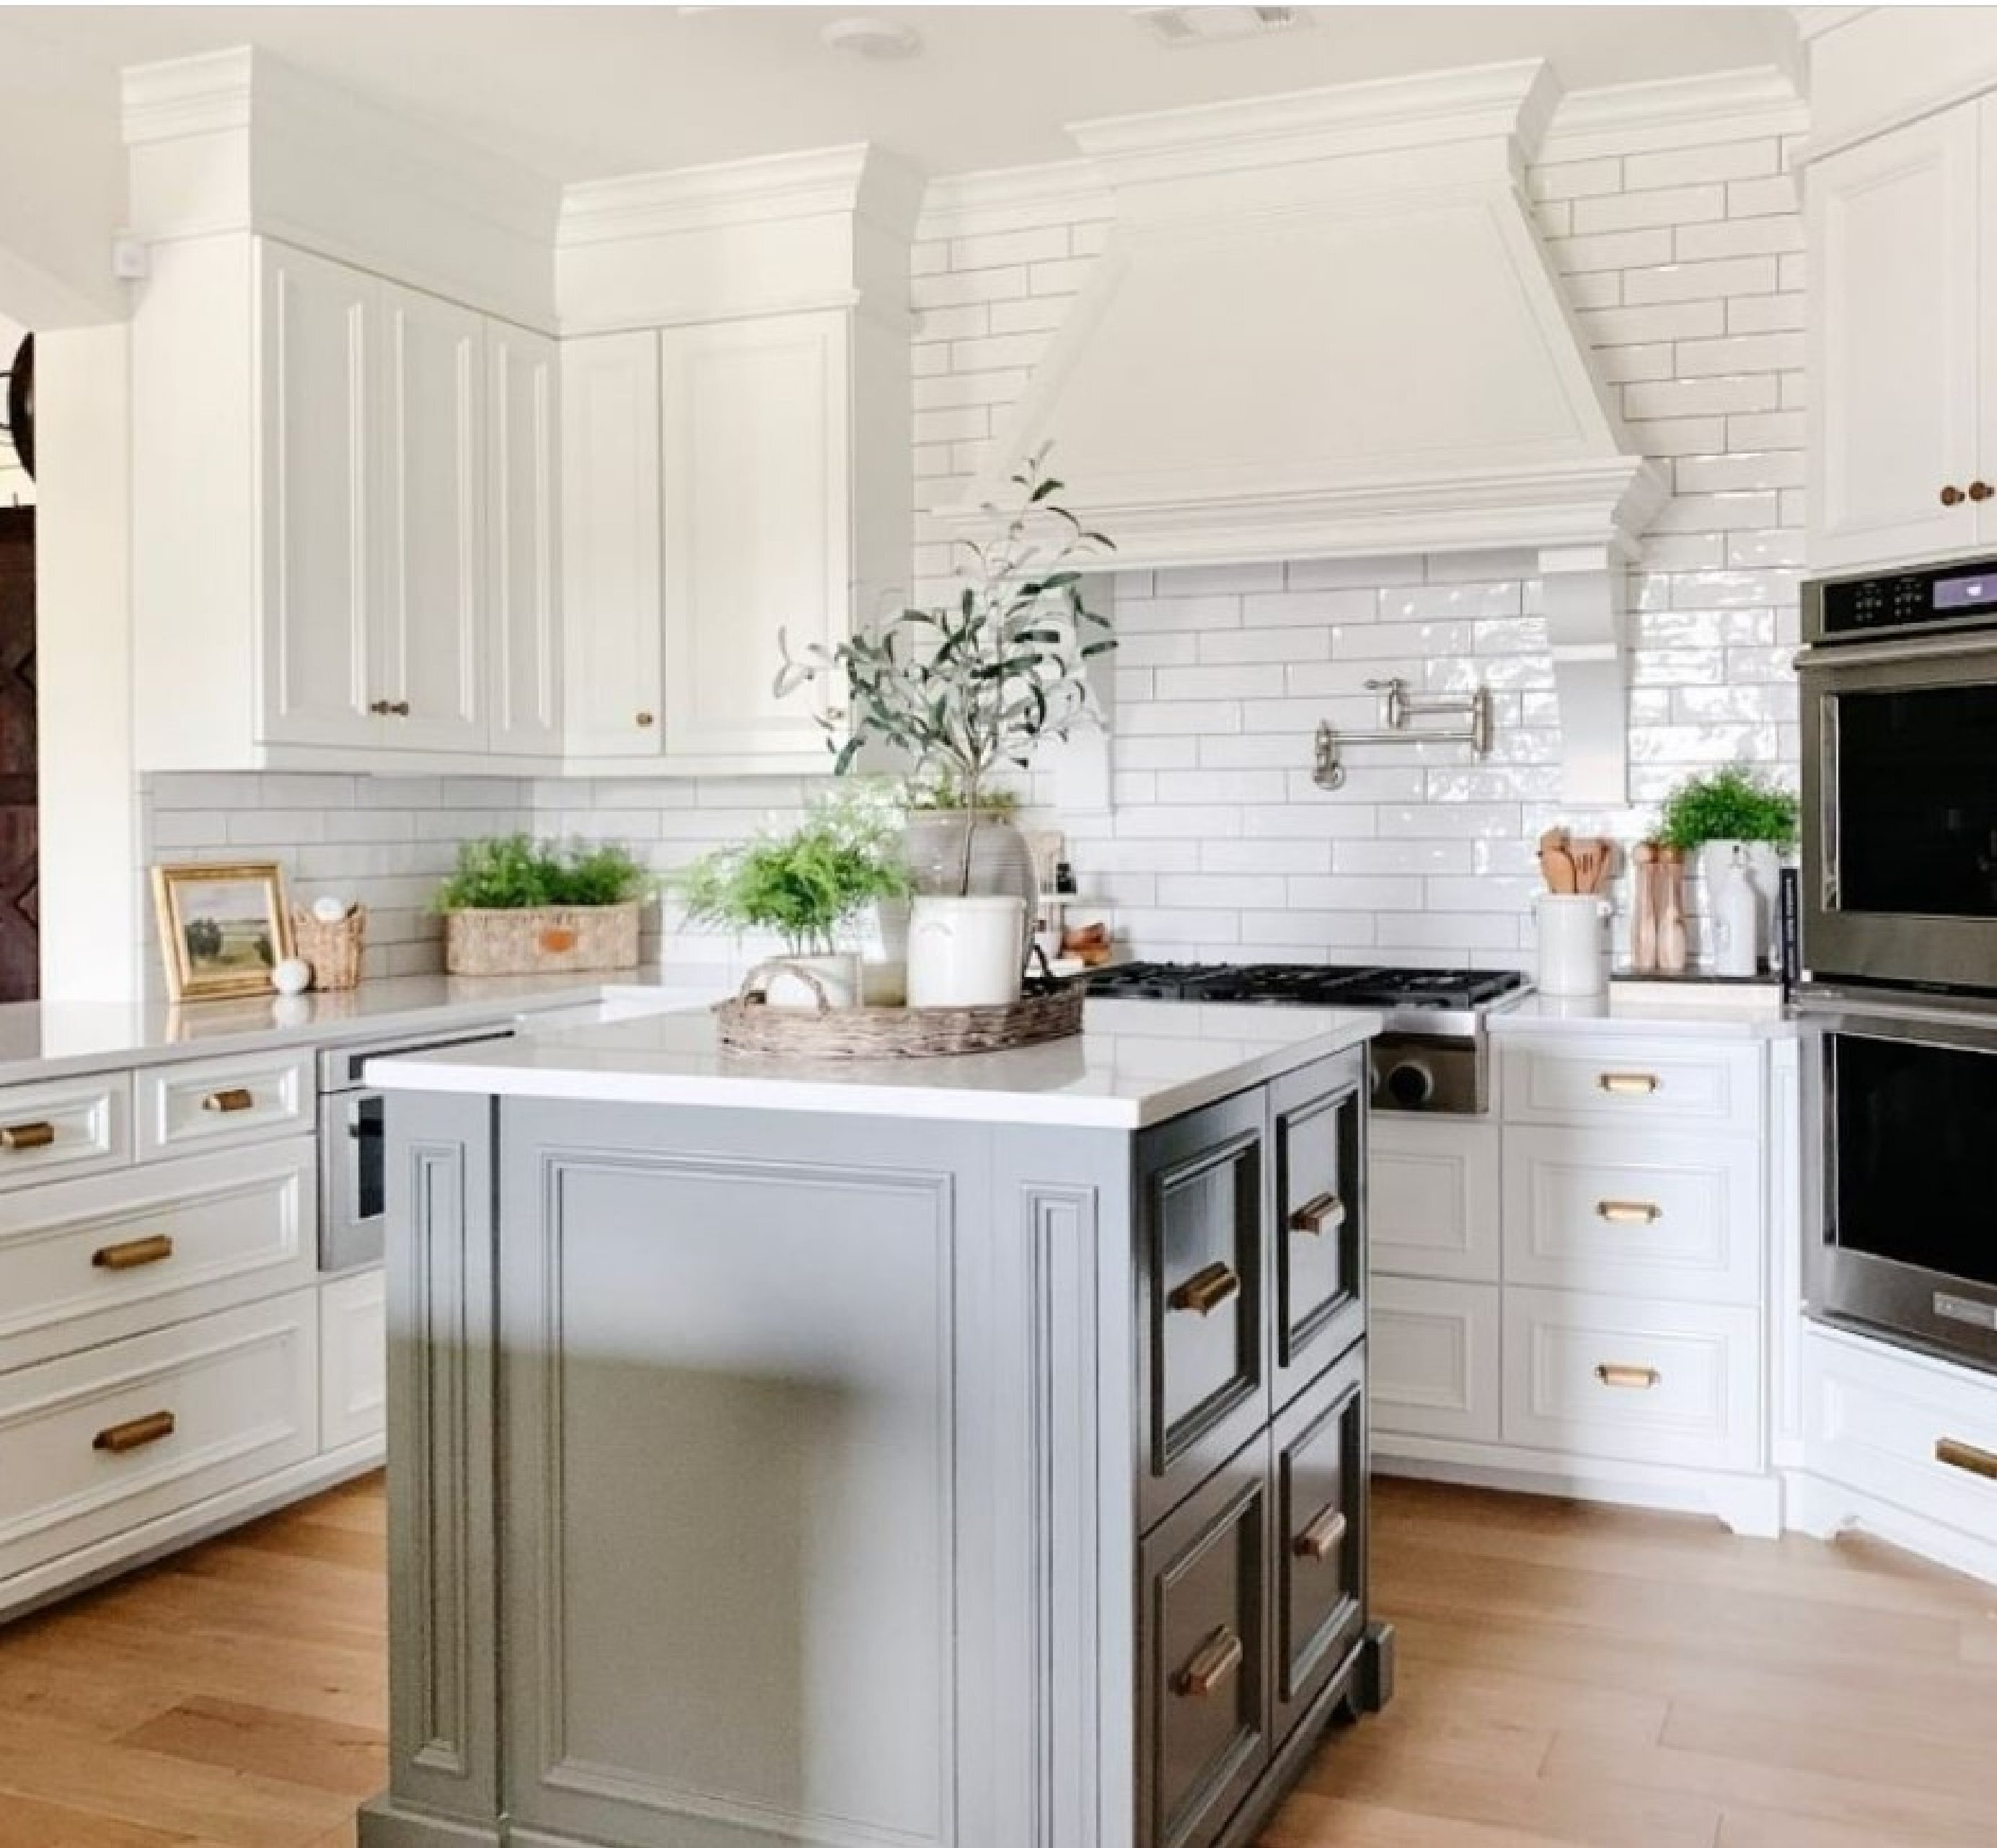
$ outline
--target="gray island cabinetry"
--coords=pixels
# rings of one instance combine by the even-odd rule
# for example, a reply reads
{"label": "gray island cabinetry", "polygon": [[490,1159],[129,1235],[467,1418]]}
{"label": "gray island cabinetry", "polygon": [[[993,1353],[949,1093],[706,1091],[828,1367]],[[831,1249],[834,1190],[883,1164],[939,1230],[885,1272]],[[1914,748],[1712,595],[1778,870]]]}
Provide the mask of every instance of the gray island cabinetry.
{"label": "gray island cabinetry", "polygon": [[362,1816],[364,1848],[512,1843],[529,1848],[1197,1848],[1247,1843],[1333,1714],[1377,1706],[1388,1691],[1390,1639],[1366,1614],[1364,1043],[1374,1017],[1323,1011],[1274,1028],[1213,1008],[1171,1039],[1096,1005],[1081,1040],[1013,1053],[801,1074],[716,1053],[705,1016],[675,1016],[372,1068],[390,1088],[391,1787]]}

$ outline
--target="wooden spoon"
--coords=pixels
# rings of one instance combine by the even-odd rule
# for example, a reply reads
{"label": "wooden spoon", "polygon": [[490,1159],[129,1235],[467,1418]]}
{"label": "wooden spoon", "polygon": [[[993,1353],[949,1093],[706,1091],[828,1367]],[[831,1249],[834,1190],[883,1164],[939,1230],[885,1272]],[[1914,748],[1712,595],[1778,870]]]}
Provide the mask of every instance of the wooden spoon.
{"label": "wooden spoon", "polygon": [[1568,831],[1557,828],[1547,830],[1540,838],[1539,857],[1543,877],[1550,892],[1570,895],[1576,891],[1576,873],[1574,862],[1568,851]]}
{"label": "wooden spoon", "polygon": [[1572,842],[1568,850],[1576,871],[1576,890],[1583,895],[1598,895],[1612,854],[1612,844],[1606,840],[1594,838]]}

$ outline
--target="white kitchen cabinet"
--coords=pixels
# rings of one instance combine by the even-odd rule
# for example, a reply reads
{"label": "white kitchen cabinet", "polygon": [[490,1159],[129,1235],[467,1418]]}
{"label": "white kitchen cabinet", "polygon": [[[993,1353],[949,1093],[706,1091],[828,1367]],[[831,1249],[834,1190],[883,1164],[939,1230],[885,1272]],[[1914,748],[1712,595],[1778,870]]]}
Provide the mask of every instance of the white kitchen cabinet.
{"label": "white kitchen cabinet", "polygon": [[1499,1130],[1495,1124],[1474,1119],[1379,1112],[1372,1119],[1368,1150],[1371,1264],[1375,1273],[1495,1284],[1500,1274]]}
{"label": "white kitchen cabinet", "polygon": [[560,749],[558,386],[554,343],[460,305],[268,239],[232,234],[161,247],[133,321],[133,540],[136,730],[140,769],[528,769]]}
{"label": "white kitchen cabinet", "polygon": [[561,345],[563,394],[561,411],[566,674],[566,743],[568,753],[581,758],[655,759],[660,753],[660,556],[659,336],[646,330],[565,340]]}
{"label": "white kitchen cabinet", "polygon": [[386,1325],[385,1287],[383,1270],[378,1267],[328,1281],[319,1288],[320,1442],[322,1450],[331,1453],[357,1445],[380,1445],[386,1426]]}
{"label": "white kitchen cabinet", "polygon": [[563,608],[560,589],[560,364],[557,343],[543,336],[496,321],[487,322],[488,608],[490,615],[490,747],[496,753],[557,756],[563,748]]}
{"label": "white kitchen cabinet", "polygon": [[581,769],[647,767],[670,774],[807,773],[829,767],[814,691],[775,697],[781,630],[797,646],[837,644],[878,609],[904,602],[911,546],[905,348],[850,309],[762,315],[565,340],[564,444],[567,591],[568,760]]}
{"label": "white kitchen cabinet", "polygon": [[1415,1436],[1494,1444],[1500,1439],[1500,1292],[1496,1285],[1374,1274],[1369,1282],[1370,1400],[1377,1450],[1395,1452],[1394,1436]]}
{"label": "white kitchen cabinet", "polygon": [[1808,556],[1813,567],[1833,569],[1916,559],[1997,543],[1997,410],[1983,403],[1987,381],[1997,377],[1997,249],[1979,227],[1997,203],[1997,103],[1967,102],[1813,160],[1806,172],[1806,206],[1811,270],[1809,326],[1811,483]]}
{"label": "white kitchen cabinet", "polygon": [[773,691],[781,629],[796,644],[836,644],[850,633],[854,566],[850,519],[848,315],[835,310],[666,329],[661,359],[664,748],[668,759],[823,759],[824,740],[805,691],[778,701]]}

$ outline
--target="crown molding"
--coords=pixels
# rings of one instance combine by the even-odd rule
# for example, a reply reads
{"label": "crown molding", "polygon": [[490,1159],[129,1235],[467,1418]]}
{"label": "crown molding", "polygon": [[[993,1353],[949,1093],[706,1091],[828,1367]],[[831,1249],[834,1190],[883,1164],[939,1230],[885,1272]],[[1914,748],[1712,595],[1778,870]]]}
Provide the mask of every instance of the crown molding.
{"label": "crown molding", "polygon": [[1538,154],[1542,161],[1568,160],[1623,151],[1805,132],[1809,125],[1808,105],[1788,75],[1775,65],[1571,92],[1561,99]]}
{"label": "crown molding", "polygon": [[128,147],[188,136],[248,128],[251,116],[251,92],[257,56],[246,45],[213,53],[126,69],[120,73],[122,139]]}
{"label": "crown molding", "polygon": [[1005,229],[1081,222],[1114,217],[1114,195],[1099,166],[1092,160],[1074,159],[1032,166],[943,176],[930,181],[923,202],[916,235],[922,240],[957,238]]}
{"label": "crown molding", "polygon": [[1872,6],[1841,5],[1799,5],[1788,9],[1800,38],[1806,44],[1878,9]]}
{"label": "crown molding", "polygon": [[851,214],[905,237],[911,232],[923,202],[923,178],[916,167],[883,150],[864,143],[570,185],[563,192],[557,243],[570,247],[815,216]]}
{"label": "crown molding", "polygon": [[1511,139],[1529,158],[1557,105],[1560,88],[1544,60],[1529,60],[1078,122],[1068,131],[1112,183],[1167,180],[1464,141]]}

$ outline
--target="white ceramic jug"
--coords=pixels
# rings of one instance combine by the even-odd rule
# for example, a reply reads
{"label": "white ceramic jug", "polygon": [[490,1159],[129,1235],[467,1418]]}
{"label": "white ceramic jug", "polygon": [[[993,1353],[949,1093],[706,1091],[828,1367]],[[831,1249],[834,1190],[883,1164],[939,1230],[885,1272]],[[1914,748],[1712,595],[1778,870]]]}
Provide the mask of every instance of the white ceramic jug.
{"label": "white ceramic jug", "polygon": [[1557,997],[1598,996],[1606,991],[1607,940],[1605,926],[1612,908],[1608,900],[1598,895],[1540,893],[1533,899],[1538,954],[1537,985],[1542,994]]}
{"label": "white ceramic jug", "polygon": [[1011,895],[975,895],[967,896],[918,895],[913,902],[909,938],[906,991],[908,1005],[916,1008],[1004,1005],[1019,999],[1021,985],[1025,908],[1023,899]]}

